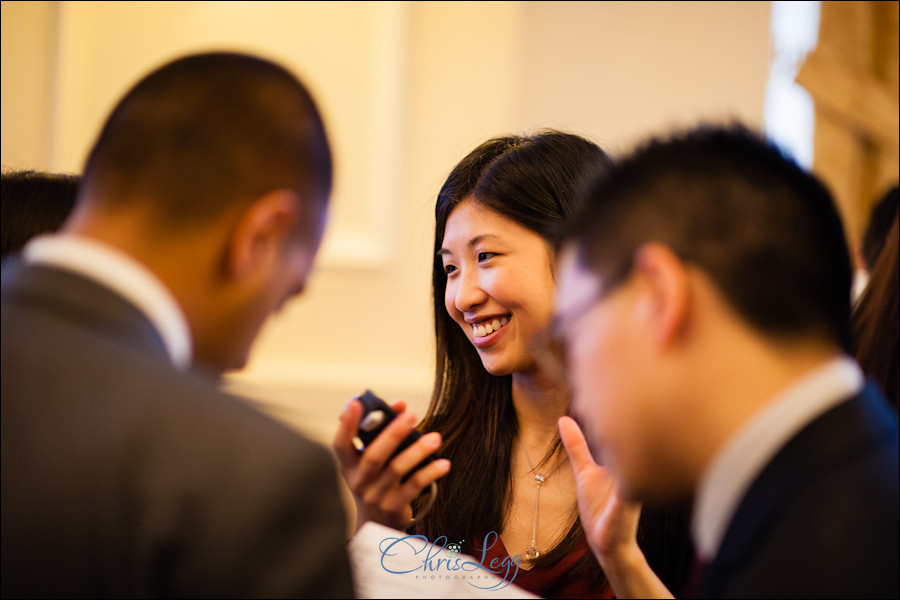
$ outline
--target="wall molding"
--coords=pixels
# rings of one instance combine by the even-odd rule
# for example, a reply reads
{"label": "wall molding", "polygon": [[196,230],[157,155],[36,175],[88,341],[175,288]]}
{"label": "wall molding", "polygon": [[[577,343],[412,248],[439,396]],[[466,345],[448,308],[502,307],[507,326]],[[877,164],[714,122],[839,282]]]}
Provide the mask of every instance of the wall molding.
{"label": "wall molding", "polygon": [[[141,76],[174,57],[199,51],[229,49],[252,52],[275,58],[300,75],[316,96],[329,129],[336,166],[332,210],[317,263],[320,268],[382,270],[389,267],[396,254],[406,97],[408,85],[407,58],[409,51],[410,3],[391,1],[348,6],[343,3],[276,3],[261,11],[250,3],[187,2],[183,3],[61,3],[57,16],[58,39],[55,50],[51,123],[55,126],[49,154],[55,170],[80,172],[92,144],[112,107]],[[131,38],[136,41],[131,52],[109,52]],[[152,38],[152,45],[138,43]]]}

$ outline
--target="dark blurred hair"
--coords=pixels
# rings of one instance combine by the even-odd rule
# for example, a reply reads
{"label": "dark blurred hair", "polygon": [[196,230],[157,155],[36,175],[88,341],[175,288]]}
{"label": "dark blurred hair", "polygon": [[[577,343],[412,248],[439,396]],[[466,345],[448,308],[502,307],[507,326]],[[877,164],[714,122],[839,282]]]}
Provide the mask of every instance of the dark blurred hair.
{"label": "dark blurred hair", "polygon": [[862,239],[861,250],[868,270],[873,268],[884,245],[892,224],[892,220],[900,205],[900,187],[896,184],[885,192],[872,208]]}
{"label": "dark blurred hair", "polygon": [[73,209],[77,196],[80,176],[73,174],[46,172],[33,170],[20,170],[3,173],[0,188],[0,222],[2,222],[2,258],[21,249],[33,237],[39,234],[54,232],[60,228]]}
{"label": "dark blurred hair", "polygon": [[900,385],[898,381],[900,330],[900,268],[898,264],[900,252],[899,227],[900,214],[895,206],[891,227],[883,248],[870,270],[870,280],[853,312],[854,353],[865,373],[878,382],[896,411],[900,411]]}
{"label": "dark blurred hair", "polygon": [[[561,224],[570,218],[583,182],[610,168],[611,160],[598,145],[582,137],[564,132],[548,130],[525,136],[494,137],[478,146],[451,171],[438,196],[435,209],[435,224],[433,276],[433,301],[436,341],[436,369],[433,395],[421,428],[427,431],[439,431],[445,440],[441,452],[455,467],[441,482],[435,505],[416,526],[416,531],[433,539],[445,534],[452,540],[467,540],[502,530],[505,503],[510,480],[510,461],[513,441],[518,427],[511,399],[511,376],[493,376],[486,371],[477,352],[445,309],[446,276],[438,251],[442,246],[447,219],[460,202],[469,198],[539,234],[548,242],[548,252],[558,248]],[[537,565],[554,564],[571,551],[581,531],[576,511],[568,537],[552,551],[538,558]]]}
{"label": "dark blurred hair", "polygon": [[628,268],[635,252],[643,243],[658,242],[667,245],[685,261],[705,271],[736,311],[753,327],[774,337],[790,337],[810,335],[824,336],[848,351],[852,268],[841,219],[830,193],[817,178],[803,170],[772,144],[738,124],[725,126],[702,125],[687,132],[649,141],[620,163],[611,177],[601,179],[591,188],[584,212],[574,219],[568,237],[576,242],[581,262],[603,278],[614,278]]}
{"label": "dark blurred hair", "polygon": [[326,202],[332,183],[332,158],[322,119],[315,103],[305,86],[284,68],[257,57],[225,52],[193,55],[178,59],[149,74],[128,92],[111,114],[85,164],[83,189],[92,201],[109,207],[150,198],[162,222],[169,226],[200,222],[275,189],[289,189],[310,200]]}

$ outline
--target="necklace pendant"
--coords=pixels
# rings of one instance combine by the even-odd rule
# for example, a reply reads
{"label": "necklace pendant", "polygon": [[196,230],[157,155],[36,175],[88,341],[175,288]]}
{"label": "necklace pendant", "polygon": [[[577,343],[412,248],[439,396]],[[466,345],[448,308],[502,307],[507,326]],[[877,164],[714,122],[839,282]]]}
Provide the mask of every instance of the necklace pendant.
{"label": "necklace pendant", "polygon": [[534,560],[540,556],[540,552],[533,543],[527,547],[525,553],[525,557],[529,560]]}
{"label": "necklace pendant", "polygon": [[537,484],[540,484],[544,482],[545,478],[543,475],[537,474],[535,476],[535,482],[536,480]]}

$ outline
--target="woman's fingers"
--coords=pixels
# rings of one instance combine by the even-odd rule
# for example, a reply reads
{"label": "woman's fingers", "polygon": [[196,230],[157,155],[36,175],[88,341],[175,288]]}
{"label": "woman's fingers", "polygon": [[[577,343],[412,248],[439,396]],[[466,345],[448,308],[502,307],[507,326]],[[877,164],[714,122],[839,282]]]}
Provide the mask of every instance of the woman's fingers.
{"label": "woman's fingers", "polygon": [[361,403],[353,398],[345,407],[339,418],[338,429],[333,442],[333,447],[344,471],[352,468],[359,462],[359,453],[352,439],[356,437],[363,410]]}
{"label": "woman's fingers", "polygon": [[446,459],[437,459],[424,467],[418,470],[404,483],[400,487],[393,490],[383,497],[382,508],[387,511],[398,511],[411,504],[413,500],[417,497],[433,482],[445,476],[450,471],[450,461]]}
{"label": "woman's fingers", "polygon": [[[389,490],[402,483],[402,478],[411,471],[424,460],[434,453],[441,446],[441,437],[439,433],[432,432],[422,436],[415,442],[388,462],[381,471],[379,477],[372,481],[367,492],[371,497],[377,497],[384,494]],[[427,481],[422,487],[431,481]]]}
{"label": "woman's fingers", "polygon": [[[357,500],[358,508],[366,518],[392,525],[409,520],[411,503],[429,485],[449,473],[450,463],[445,459],[435,459],[413,473],[414,469],[439,449],[442,442],[440,434],[433,432],[421,436],[395,456],[395,452],[414,431],[417,420],[415,415],[406,410],[406,403],[401,400],[390,405],[397,415],[362,452],[357,448],[358,440],[354,443],[363,413],[362,403],[355,399],[349,402],[340,416],[338,430],[334,439],[333,446],[340,460],[346,481]],[[409,478],[404,481],[404,477],[409,474]]]}
{"label": "woman's fingers", "polygon": [[571,417],[563,416],[558,421],[558,427],[562,441],[573,465],[576,476],[584,470],[596,465],[591,453],[585,437],[579,426]]}

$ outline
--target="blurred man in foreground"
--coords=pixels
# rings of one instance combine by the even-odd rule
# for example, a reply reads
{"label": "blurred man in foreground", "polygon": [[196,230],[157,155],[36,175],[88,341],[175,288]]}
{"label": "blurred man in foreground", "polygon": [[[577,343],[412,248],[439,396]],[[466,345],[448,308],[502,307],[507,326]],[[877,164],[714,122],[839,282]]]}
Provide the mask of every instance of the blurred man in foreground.
{"label": "blurred man in foreground", "polygon": [[[576,410],[599,466],[591,458],[577,424],[564,416],[559,427],[576,469],[582,520],[598,559],[630,538],[598,538],[599,524],[627,501],[650,503],[694,497],[693,536],[698,558],[696,585],[686,593],[703,597],[898,597],[898,424],[879,389],[867,383],[849,352],[851,265],[839,214],[826,188],[771,146],[741,127],[700,127],[690,132],[648,143],[620,163],[614,173],[593,186],[565,244],[559,271],[558,332],[565,341]],[[618,486],[614,501],[598,502],[612,481]],[[659,595],[659,589],[639,588],[634,594]]]}
{"label": "blurred man in foreground", "polygon": [[333,462],[327,450],[303,438],[243,403],[219,392],[213,375],[242,365],[264,320],[303,288],[322,236],[332,177],[331,154],[320,114],[304,85],[282,67],[253,56],[211,52],[178,59],[147,75],[115,106],[87,160],[75,209],[60,233],[32,240],[17,263],[3,265],[2,299],[2,595],[17,597],[348,597],[353,593],[344,545],[346,525]]}

